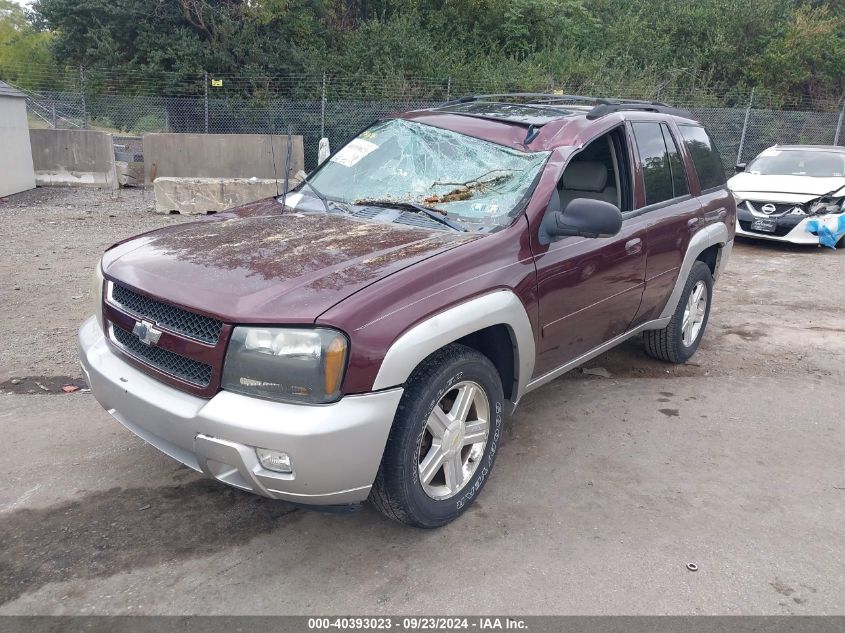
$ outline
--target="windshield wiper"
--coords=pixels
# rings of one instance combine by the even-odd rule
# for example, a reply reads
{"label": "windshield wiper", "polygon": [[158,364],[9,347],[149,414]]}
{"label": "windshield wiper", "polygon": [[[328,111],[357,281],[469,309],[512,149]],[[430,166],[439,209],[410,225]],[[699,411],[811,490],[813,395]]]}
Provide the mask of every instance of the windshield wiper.
{"label": "windshield wiper", "polygon": [[[330,206],[330,201],[328,197],[317,189],[308,179],[307,175],[304,175],[300,181],[300,185],[307,185],[315,195],[322,203],[326,212],[328,213],[332,213]],[[284,204],[288,192],[286,190],[281,202]],[[344,211],[348,213],[348,208],[344,205]],[[331,204],[336,204],[333,200]]]}
{"label": "windshield wiper", "polygon": [[370,200],[360,201],[361,206],[366,206],[384,208],[396,208],[416,212],[426,216],[431,219],[452,229],[458,231],[463,232],[467,231],[466,227],[454,220],[449,219],[444,211],[427,207],[416,203],[404,201],[380,200]]}

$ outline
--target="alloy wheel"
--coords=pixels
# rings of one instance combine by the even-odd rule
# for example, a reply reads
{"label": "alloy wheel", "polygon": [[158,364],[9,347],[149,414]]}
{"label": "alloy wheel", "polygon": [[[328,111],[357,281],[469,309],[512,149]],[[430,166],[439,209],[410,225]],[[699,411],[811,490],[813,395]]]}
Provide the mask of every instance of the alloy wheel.
{"label": "alloy wheel", "polygon": [[450,498],[462,490],[472,478],[481,460],[487,443],[490,426],[490,404],[484,389],[475,382],[465,381],[456,384],[444,395],[429,415],[418,454],[418,469],[422,488],[429,497],[438,500]]}
{"label": "alloy wheel", "polygon": [[699,280],[693,287],[688,299],[684,312],[682,324],[682,336],[683,344],[687,347],[692,346],[697,339],[701,331],[704,321],[706,313],[708,297],[707,288],[704,281]]}

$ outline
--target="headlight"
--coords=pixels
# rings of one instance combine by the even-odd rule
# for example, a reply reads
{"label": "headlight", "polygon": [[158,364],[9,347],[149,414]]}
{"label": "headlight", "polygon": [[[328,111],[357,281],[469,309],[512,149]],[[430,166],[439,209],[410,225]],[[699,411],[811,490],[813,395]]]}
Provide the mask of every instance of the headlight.
{"label": "headlight", "polygon": [[333,402],[340,398],[340,390],[347,357],[348,343],[346,337],[338,331],[323,328],[301,329],[275,327],[271,328],[241,326],[234,329],[226,355],[221,388],[231,391],[278,401],[318,404]]}
{"label": "headlight", "polygon": [[91,280],[90,293],[91,308],[101,329],[103,326],[103,308],[102,304],[104,279],[102,271],[102,260],[99,260],[95,267],[94,273]]}

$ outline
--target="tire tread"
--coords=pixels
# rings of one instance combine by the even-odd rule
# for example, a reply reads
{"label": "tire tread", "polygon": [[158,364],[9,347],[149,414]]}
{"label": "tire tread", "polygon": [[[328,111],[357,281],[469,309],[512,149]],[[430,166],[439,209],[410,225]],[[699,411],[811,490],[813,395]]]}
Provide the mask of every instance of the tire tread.
{"label": "tire tread", "polygon": [[[712,277],[709,267],[703,262],[699,260],[693,264],[680,297],[678,304],[667,326],[659,330],[648,330],[642,333],[642,338],[645,351],[649,356],[662,361],[678,364],[685,362],[688,357],[684,357],[681,352],[683,347],[681,326],[679,322],[683,319],[685,301],[697,281],[705,276],[709,278],[712,287]],[[699,336],[703,336],[704,328]]]}
{"label": "tire tread", "polygon": [[473,348],[459,344],[451,344],[435,352],[421,363],[414,371],[406,384],[406,388],[399,405],[387,441],[385,451],[368,499],[380,513],[397,522],[417,527],[439,527],[435,525],[423,525],[410,513],[400,491],[390,484],[401,479],[401,473],[396,472],[403,466],[390,458],[389,452],[394,445],[401,441],[401,436],[406,432],[409,404],[423,397],[433,381],[444,365],[457,363],[463,360],[480,362],[487,365],[495,372],[495,368],[488,358]]}

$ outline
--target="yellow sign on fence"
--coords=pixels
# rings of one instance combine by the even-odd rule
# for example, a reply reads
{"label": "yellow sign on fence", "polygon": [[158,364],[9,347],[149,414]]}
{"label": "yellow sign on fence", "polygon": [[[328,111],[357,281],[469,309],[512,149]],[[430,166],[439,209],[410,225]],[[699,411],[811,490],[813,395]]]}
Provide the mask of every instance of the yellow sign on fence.
{"label": "yellow sign on fence", "polygon": [[223,85],[223,80],[221,79],[212,79],[211,82],[212,87],[222,87]]}

